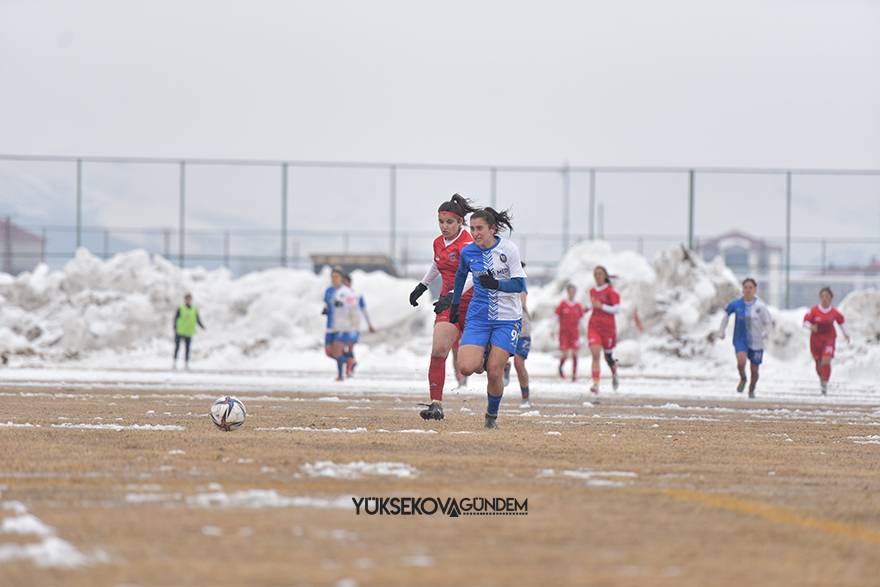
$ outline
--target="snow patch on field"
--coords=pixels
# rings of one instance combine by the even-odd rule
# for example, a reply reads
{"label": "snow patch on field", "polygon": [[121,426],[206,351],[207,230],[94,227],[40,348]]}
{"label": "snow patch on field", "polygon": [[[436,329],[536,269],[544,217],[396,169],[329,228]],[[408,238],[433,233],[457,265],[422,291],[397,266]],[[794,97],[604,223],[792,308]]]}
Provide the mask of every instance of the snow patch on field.
{"label": "snow patch on field", "polygon": [[183,426],[171,425],[132,424],[132,425],[106,424],[61,423],[63,424],[52,424],[51,428],[92,430],[109,430],[116,431],[131,430],[154,431],[182,431],[186,429]]}
{"label": "snow patch on field", "polygon": [[362,427],[352,428],[314,428],[293,426],[295,427],[263,427],[255,428],[256,431],[292,431],[315,432],[340,433],[362,433],[367,432],[367,429]]}
{"label": "snow patch on field", "polygon": [[868,436],[851,436],[847,438],[857,444],[873,444],[880,445],[880,435],[872,435]]}
{"label": "snow patch on field", "polygon": [[250,489],[228,493],[221,491],[201,493],[187,497],[185,501],[189,506],[208,508],[241,508],[250,509],[273,508],[352,508],[352,499],[346,495],[333,498],[324,498],[308,496],[286,496],[278,494],[275,490]]}
{"label": "snow patch on field", "polygon": [[25,560],[42,567],[72,568],[107,561],[108,557],[103,551],[97,551],[92,555],[86,555],[70,543],[57,536],[55,529],[47,525],[28,511],[23,503],[16,501],[0,502],[0,511],[11,511],[13,515],[9,517],[4,517],[0,525],[0,534],[32,535],[39,538],[39,542],[25,543],[0,543],[0,563]]}
{"label": "snow patch on field", "polygon": [[311,477],[326,477],[340,479],[359,479],[365,476],[390,476],[400,478],[415,478],[419,473],[415,468],[405,463],[393,462],[378,462],[372,463],[361,461],[351,462],[346,464],[336,463],[329,461],[319,461],[312,463],[308,463],[300,467],[301,471]]}
{"label": "snow patch on field", "polygon": [[580,468],[582,469],[565,470],[557,471],[553,469],[543,469],[538,472],[537,478],[556,478],[560,477],[584,480],[586,486],[595,487],[623,487],[627,485],[626,479],[634,479],[639,476],[634,472],[624,471],[605,471]]}
{"label": "snow patch on field", "polygon": [[4,422],[0,422],[0,428],[39,428],[41,425],[36,425],[29,423],[15,423],[11,421]]}

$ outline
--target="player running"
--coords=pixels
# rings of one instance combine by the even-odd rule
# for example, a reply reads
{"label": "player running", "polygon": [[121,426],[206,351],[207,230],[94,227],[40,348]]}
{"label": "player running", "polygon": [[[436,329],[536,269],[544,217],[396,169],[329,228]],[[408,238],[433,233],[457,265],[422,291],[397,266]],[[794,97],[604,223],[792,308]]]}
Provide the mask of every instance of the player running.
{"label": "player running", "polygon": [[525,362],[529,355],[531,343],[531,318],[527,306],[527,291],[522,291],[520,295],[522,307],[522,326],[515,353],[514,360],[514,365],[517,375],[522,397],[520,408],[527,409],[531,407],[529,391],[529,376]]}
{"label": "player running", "polygon": [[458,323],[462,295],[468,275],[473,275],[473,296],[468,307],[464,332],[460,340],[459,363],[463,374],[467,376],[476,372],[482,367],[488,372],[486,423],[486,428],[496,428],[498,412],[503,392],[503,370],[510,356],[515,354],[521,330],[522,306],[520,294],[526,290],[526,276],[517,246],[509,239],[498,236],[498,231],[512,231],[511,219],[507,211],[497,211],[488,207],[476,211],[471,215],[470,224],[474,242],[462,248],[460,265],[456,273],[450,317],[452,323]]}
{"label": "player running", "polygon": [[361,325],[361,318],[366,322],[369,332],[374,334],[375,330],[370,320],[363,295],[355,291],[352,286],[352,277],[347,274],[343,276],[343,284],[352,291],[353,299],[357,303],[357,307],[354,311],[356,317],[355,328],[348,336],[349,339],[348,344],[344,344],[344,353],[346,360],[346,377],[352,377],[357,364],[354,354],[354,347],[359,341]]}
{"label": "player running", "polygon": [[604,353],[604,358],[611,371],[613,389],[617,390],[619,385],[617,360],[613,356],[617,336],[615,316],[620,310],[620,296],[611,283],[609,274],[604,266],[599,265],[594,268],[594,279],[597,286],[590,289],[591,308],[587,331],[588,343],[592,357],[592,365],[591,369],[592,383],[590,390],[593,394],[599,392],[600,369],[600,354]]}
{"label": "player running", "polygon": [[192,304],[193,298],[191,293],[186,293],[184,297],[184,303],[178,307],[173,321],[173,325],[175,336],[175,343],[172,369],[177,370],[177,359],[179,352],[181,340],[184,342],[185,350],[185,362],[184,366],[185,370],[189,370],[190,351],[192,339],[196,332],[197,326],[206,329],[201,321],[198,309]]}
{"label": "player running", "polygon": [[847,342],[850,343],[850,338],[844,327],[845,317],[832,305],[833,293],[829,287],[824,287],[819,291],[820,304],[813,307],[805,314],[803,326],[811,330],[810,343],[810,350],[815,362],[816,371],[820,380],[821,395],[826,395],[831,372],[831,361],[835,354],[836,332],[834,324],[837,323]]}
{"label": "player running", "polygon": [[725,315],[722,321],[719,334],[720,339],[724,338],[730,314],[736,314],[735,326],[732,340],[736,355],[738,372],[740,376],[740,380],[737,386],[737,392],[742,393],[747,382],[745,370],[746,360],[750,362],[749,398],[754,398],[756,385],[759,378],[759,370],[763,357],[764,342],[767,337],[774,322],[765,303],[757,297],[757,282],[752,278],[746,278],[742,283],[743,296],[729,303],[725,310]]}
{"label": "player running", "polygon": [[585,314],[584,308],[575,299],[577,289],[575,285],[569,283],[566,288],[567,299],[561,301],[555,310],[559,323],[559,348],[560,352],[559,371],[560,378],[565,379],[563,368],[568,357],[572,358],[572,382],[576,381],[578,358],[580,330],[580,323]]}
{"label": "player running", "polygon": [[[465,227],[465,217],[475,211],[469,200],[456,193],[449,200],[442,203],[438,209],[438,221],[441,234],[433,242],[434,260],[423,278],[410,294],[409,300],[412,306],[417,306],[419,297],[427,291],[430,284],[438,276],[442,278],[441,294],[434,304],[435,318],[431,355],[428,373],[430,404],[419,413],[423,419],[443,420],[442,398],[445,382],[447,357],[452,349],[456,373],[459,373],[457,344],[464,329],[464,319],[455,325],[450,319],[450,308],[456,273],[459,266],[462,249],[474,241]],[[473,295],[473,290],[468,286],[460,301],[465,313]]]}
{"label": "player running", "polygon": [[331,273],[331,285],[325,290],[323,314],[327,315],[327,320],[325,336],[325,354],[337,363],[337,381],[343,381],[347,358],[346,347],[352,339],[351,331],[355,330],[352,306],[357,304],[353,293],[343,282],[345,275],[341,268],[334,268]]}

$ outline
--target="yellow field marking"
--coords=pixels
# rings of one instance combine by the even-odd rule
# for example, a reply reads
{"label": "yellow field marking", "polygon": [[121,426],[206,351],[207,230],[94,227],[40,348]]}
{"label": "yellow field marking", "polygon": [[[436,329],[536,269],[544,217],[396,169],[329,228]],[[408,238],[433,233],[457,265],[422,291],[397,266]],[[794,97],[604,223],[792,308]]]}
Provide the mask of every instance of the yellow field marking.
{"label": "yellow field marking", "polygon": [[728,496],[683,489],[667,489],[662,492],[666,495],[684,501],[704,504],[719,508],[756,516],[774,522],[804,528],[820,530],[830,534],[841,536],[873,544],[880,545],[880,532],[856,525],[809,517],[799,515],[791,511],[764,503]]}

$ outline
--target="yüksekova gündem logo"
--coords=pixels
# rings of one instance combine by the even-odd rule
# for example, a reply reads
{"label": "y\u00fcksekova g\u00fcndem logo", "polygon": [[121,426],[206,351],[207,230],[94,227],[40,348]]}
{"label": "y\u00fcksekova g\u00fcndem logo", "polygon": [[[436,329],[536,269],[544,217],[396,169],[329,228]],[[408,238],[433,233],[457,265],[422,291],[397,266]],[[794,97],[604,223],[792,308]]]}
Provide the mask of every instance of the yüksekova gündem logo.
{"label": "y\u00fcksekova g\u00fcndem logo", "polygon": [[449,517],[470,516],[521,516],[528,515],[528,498],[521,500],[514,497],[466,497],[462,498],[448,497],[396,497],[352,497],[356,515],[385,516],[425,516],[444,515]]}

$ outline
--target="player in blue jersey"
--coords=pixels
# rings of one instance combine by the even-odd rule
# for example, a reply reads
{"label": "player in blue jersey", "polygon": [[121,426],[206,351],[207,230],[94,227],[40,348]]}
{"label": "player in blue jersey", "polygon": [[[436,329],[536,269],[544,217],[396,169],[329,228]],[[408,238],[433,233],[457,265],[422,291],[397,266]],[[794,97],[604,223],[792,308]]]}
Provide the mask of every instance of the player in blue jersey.
{"label": "player in blue jersey", "polygon": [[772,318],[765,304],[757,296],[757,282],[752,278],[746,278],[742,283],[743,296],[729,303],[725,310],[725,314],[720,327],[719,338],[724,338],[727,325],[731,314],[735,314],[735,325],[732,339],[735,351],[740,380],[737,386],[737,392],[742,393],[747,382],[745,368],[747,360],[750,364],[749,397],[754,399],[756,386],[759,376],[759,370],[763,357],[764,341],[769,335],[773,322]]}
{"label": "player in blue jersey", "polygon": [[345,347],[349,337],[349,317],[350,313],[346,307],[346,301],[352,291],[344,285],[343,280],[345,274],[341,268],[335,267],[331,273],[331,284],[325,291],[323,300],[325,304],[321,314],[326,315],[325,346],[325,354],[336,362],[338,374],[337,381],[342,381],[347,358],[345,354]]}
{"label": "player in blue jersey", "polygon": [[356,328],[350,333],[349,339],[344,345],[344,353],[346,361],[346,377],[351,377],[357,364],[354,354],[354,346],[359,342],[361,318],[366,322],[369,332],[373,333],[375,330],[370,320],[363,295],[353,290],[351,276],[347,274],[343,276],[343,284],[351,290],[357,303],[357,308],[355,312],[355,324]]}
{"label": "player in blue jersey", "polygon": [[471,215],[470,226],[474,242],[462,248],[460,263],[455,277],[453,297],[450,312],[450,322],[457,323],[461,297],[469,273],[473,275],[473,296],[469,304],[459,350],[459,366],[466,377],[485,368],[488,377],[485,427],[494,429],[503,392],[503,372],[509,357],[515,354],[521,330],[522,308],[520,293],[526,290],[526,276],[517,246],[509,239],[498,236],[499,232],[512,230],[511,219],[507,211],[497,211],[488,207],[476,211]]}

